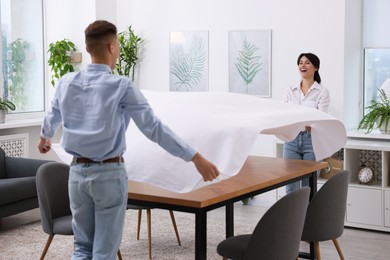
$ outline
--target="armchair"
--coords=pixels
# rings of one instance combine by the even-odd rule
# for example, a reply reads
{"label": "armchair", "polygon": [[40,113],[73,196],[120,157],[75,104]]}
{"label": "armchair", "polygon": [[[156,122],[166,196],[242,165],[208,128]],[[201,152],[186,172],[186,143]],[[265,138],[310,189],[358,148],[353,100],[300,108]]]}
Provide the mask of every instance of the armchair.
{"label": "armchair", "polygon": [[6,217],[26,211],[36,208],[38,208],[38,203],[35,178],[38,167],[43,164],[50,161],[42,160],[23,158],[6,157],[4,150],[0,148],[0,219]]}

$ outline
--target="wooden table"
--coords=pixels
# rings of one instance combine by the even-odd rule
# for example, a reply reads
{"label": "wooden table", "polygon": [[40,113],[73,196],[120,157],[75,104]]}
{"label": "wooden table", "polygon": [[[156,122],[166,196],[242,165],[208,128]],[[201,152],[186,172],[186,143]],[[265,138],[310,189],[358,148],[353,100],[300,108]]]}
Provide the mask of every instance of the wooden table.
{"label": "wooden table", "polygon": [[[321,163],[309,161],[295,160],[289,160],[278,158],[250,156],[246,161],[238,174],[232,177],[217,183],[212,184],[187,193],[178,193],[163,189],[149,184],[132,181],[129,181],[128,199],[130,204],[155,208],[169,209],[179,211],[193,213],[195,214],[195,259],[206,259],[207,237],[207,212],[222,206],[226,206],[226,237],[234,236],[234,220],[233,203],[268,191],[305,178],[310,178],[311,194],[311,198],[317,190],[317,176],[314,172],[326,167],[326,163]],[[311,244],[311,256],[315,250]]]}

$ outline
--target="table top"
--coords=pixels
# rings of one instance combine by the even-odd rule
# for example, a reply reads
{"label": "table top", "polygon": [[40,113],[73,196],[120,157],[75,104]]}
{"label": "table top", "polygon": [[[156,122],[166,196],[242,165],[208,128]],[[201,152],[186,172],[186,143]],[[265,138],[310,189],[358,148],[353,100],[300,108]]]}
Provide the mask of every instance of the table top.
{"label": "table top", "polygon": [[150,184],[133,181],[128,181],[128,198],[131,199],[152,202],[164,203],[174,205],[198,208],[205,207],[255,191],[257,191],[288,180],[305,175],[310,172],[316,171],[326,167],[326,163],[322,162],[305,161],[301,160],[289,160],[281,158],[277,158],[256,156],[249,156],[238,174],[229,178],[186,193],[179,193],[167,190]]}

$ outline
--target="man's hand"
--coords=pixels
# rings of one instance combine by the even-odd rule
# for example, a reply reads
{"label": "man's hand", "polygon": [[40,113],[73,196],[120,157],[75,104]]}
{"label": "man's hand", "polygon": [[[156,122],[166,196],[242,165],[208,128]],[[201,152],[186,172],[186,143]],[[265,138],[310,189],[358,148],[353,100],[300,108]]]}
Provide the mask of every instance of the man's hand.
{"label": "man's hand", "polygon": [[197,153],[196,153],[192,160],[194,163],[197,169],[202,176],[204,181],[211,181],[218,177],[219,173],[219,172],[216,166],[212,163],[204,158],[201,154]]}
{"label": "man's hand", "polygon": [[40,152],[45,154],[46,153],[49,151],[50,151],[51,147],[51,141],[50,139],[46,139],[41,137],[40,140],[39,145],[38,143],[38,148]]}

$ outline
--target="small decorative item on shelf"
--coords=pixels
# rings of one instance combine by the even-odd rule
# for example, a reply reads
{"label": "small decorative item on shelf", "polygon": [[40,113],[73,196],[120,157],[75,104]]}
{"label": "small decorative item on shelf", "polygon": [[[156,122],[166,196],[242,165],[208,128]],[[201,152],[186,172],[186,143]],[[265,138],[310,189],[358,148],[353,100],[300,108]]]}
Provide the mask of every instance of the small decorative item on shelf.
{"label": "small decorative item on shelf", "polygon": [[15,104],[9,100],[3,99],[0,98],[0,123],[4,123],[5,121],[6,111],[7,113],[8,109],[13,110],[17,109],[16,108]]}
{"label": "small decorative item on shelf", "polygon": [[328,164],[328,166],[320,171],[320,178],[325,179],[329,179],[334,176],[334,175],[343,171],[343,161],[338,159],[332,158],[324,158],[326,159],[322,160]]}
{"label": "small decorative item on shelf", "polygon": [[366,129],[366,133],[370,133],[375,127],[375,126],[380,130],[382,134],[390,134],[390,125],[389,127],[390,119],[390,101],[387,96],[384,90],[380,88],[379,93],[379,100],[371,100],[371,104],[364,108],[369,110],[369,112],[363,116],[358,126],[358,129]]}
{"label": "small decorative item on shelf", "polygon": [[374,178],[373,170],[369,167],[364,165],[362,165],[361,169],[360,169],[358,174],[358,178],[360,182],[360,184],[371,184]]}

